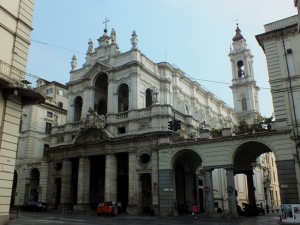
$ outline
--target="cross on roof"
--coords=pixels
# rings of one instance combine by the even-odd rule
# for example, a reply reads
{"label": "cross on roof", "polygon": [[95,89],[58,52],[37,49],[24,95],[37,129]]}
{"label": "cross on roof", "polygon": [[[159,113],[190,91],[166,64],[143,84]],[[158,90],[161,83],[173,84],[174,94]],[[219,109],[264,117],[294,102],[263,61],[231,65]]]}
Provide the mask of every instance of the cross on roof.
{"label": "cross on roof", "polygon": [[107,24],[110,20],[106,18],[104,22],[102,23],[105,24],[105,28],[107,31]]}

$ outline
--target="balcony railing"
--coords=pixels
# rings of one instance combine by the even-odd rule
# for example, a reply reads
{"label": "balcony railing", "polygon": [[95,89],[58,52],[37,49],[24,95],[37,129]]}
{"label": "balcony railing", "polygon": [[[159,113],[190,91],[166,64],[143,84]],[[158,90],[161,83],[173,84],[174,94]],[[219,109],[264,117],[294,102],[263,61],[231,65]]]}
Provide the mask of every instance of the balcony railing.
{"label": "balcony railing", "polygon": [[286,27],[297,24],[298,23],[298,19],[297,15],[295,16],[290,17],[277,21],[264,25],[265,31],[266,32],[267,32],[280,29]]}
{"label": "balcony railing", "polygon": [[39,87],[37,87],[37,81],[42,78],[40,78],[34,75],[25,73],[25,72],[0,60],[0,79],[2,79],[8,82],[11,86],[15,86],[21,88],[27,89],[31,89],[36,92],[41,93],[41,91]]}

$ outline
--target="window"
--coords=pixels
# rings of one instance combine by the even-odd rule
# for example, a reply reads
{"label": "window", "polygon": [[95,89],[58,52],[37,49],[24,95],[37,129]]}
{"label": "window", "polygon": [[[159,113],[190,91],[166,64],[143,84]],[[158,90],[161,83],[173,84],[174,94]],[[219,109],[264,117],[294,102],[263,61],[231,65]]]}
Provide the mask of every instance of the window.
{"label": "window", "polygon": [[49,118],[53,118],[53,113],[49,111],[47,111],[47,117]]}
{"label": "window", "polygon": [[58,106],[59,108],[63,108],[63,103],[62,102],[58,102]]}
{"label": "window", "polygon": [[60,89],[58,89],[57,93],[59,94],[57,95],[64,96],[64,91]]}
{"label": "window", "polygon": [[121,134],[126,133],[125,127],[119,127],[118,130],[118,134]]}
{"label": "window", "polygon": [[247,111],[247,103],[246,98],[242,98],[242,111]]}
{"label": "window", "polygon": [[128,110],[129,108],[129,88],[127,84],[121,84],[118,91],[118,112],[123,112]]}
{"label": "window", "polygon": [[46,134],[50,134],[51,132],[52,123],[46,122],[46,126],[45,131]]}
{"label": "window", "polygon": [[46,91],[46,95],[54,93],[53,92],[53,88],[51,87],[52,88],[47,88]]}
{"label": "window", "polygon": [[147,89],[146,92],[146,107],[150,107],[151,106],[153,102],[152,97],[152,90],[151,89]]}
{"label": "window", "polygon": [[79,121],[80,121],[81,117],[82,105],[82,99],[80,96],[75,99],[74,110],[74,122]]}
{"label": "window", "polygon": [[238,61],[237,65],[238,69],[238,78],[246,77],[245,76],[244,65],[243,61],[239,60],[241,61]]}

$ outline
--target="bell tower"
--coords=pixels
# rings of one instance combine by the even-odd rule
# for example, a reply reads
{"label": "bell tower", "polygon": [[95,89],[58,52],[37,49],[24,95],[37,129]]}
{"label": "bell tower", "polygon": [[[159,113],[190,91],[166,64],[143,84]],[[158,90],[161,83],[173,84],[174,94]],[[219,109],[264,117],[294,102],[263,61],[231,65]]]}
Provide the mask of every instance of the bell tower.
{"label": "bell tower", "polygon": [[241,120],[246,120],[248,124],[253,124],[259,113],[258,94],[259,88],[256,84],[254,77],[253,66],[253,56],[250,50],[247,46],[246,40],[241,33],[242,32],[237,24],[235,36],[232,39],[232,44],[230,47],[230,51],[229,55],[231,63],[232,69],[232,84],[230,87],[232,90],[233,96],[234,108],[239,115]]}

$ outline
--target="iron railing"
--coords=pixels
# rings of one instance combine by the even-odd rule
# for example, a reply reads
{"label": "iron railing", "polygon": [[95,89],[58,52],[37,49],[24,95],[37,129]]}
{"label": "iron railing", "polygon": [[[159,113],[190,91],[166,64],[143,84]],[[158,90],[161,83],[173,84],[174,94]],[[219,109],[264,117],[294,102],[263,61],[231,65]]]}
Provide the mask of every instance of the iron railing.
{"label": "iron railing", "polygon": [[26,73],[23,71],[15,67],[8,64],[1,60],[0,61],[0,79],[2,79],[8,82],[11,87],[17,87],[27,89],[32,89],[32,91],[36,92],[41,93],[41,90],[39,86],[37,86],[37,81],[42,78],[40,78],[34,75]]}

